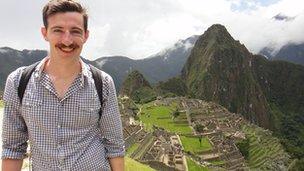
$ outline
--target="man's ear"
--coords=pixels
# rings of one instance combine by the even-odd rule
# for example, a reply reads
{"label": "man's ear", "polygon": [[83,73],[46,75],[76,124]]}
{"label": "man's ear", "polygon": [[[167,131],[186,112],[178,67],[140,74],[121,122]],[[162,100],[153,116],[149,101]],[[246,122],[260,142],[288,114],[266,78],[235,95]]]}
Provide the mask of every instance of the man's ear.
{"label": "man's ear", "polygon": [[41,33],[45,40],[48,41],[47,34],[47,29],[45,27],[41,27]]}
{"label": "man's ear", "polygon": [[89,37],[89,30],[86,30],[84,35],[85,39],[84,37],[84,44],[86,42]]}

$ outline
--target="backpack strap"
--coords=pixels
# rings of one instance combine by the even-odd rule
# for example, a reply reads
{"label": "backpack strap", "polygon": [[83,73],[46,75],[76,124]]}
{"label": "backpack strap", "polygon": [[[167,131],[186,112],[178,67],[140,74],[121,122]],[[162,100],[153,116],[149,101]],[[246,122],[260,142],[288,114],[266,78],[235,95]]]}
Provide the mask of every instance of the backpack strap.
{"label": "backpack strap", "polygon": [[25,90],[30,78],[36,67],[40,62],[41,61],[37,62],[26,67],[23,71],[19,82],[18,91],[18,96],[20,101],[20,105],[22,102],[23,96],[25,92]]}
{"label": "backpack strap", "polygon": [[[21,105],[23,97],[24,96],[25,90],[30,78],[36,67],[40,62],[40,61],[26,67],[23,71],[19,82],[18,91],[18,95],[20,102]],[[102,72],[97,68],[90,64],[88,64],[91,70],[93,79],[94,79],[95,88],[96,88],[99,99],[101,106],[101,108],[99,112],[99,119],[101,118],[103,102],[103,87]]]}
{"label": "backpack strap", "polygon": [[103,98],[103,85],[102,72],[97,68],[90,64],[88,64],[91,70],[92,76],[94,80],[95,87],[98,95],[101,106],[101,108],[99,112],[99,121],[100,119],[102,114]]}

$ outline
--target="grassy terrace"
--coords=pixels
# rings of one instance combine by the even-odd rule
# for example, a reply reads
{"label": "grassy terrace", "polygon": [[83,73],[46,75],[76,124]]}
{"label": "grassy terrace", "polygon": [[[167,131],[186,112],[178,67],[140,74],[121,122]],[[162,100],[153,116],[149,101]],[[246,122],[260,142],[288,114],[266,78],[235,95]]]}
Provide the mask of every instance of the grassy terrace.
{"label": "grassy terrace", "polygon": [[3,100],[0,100],[0,108],[3,108],[4,107],[4,103]]}
{"label": "grassy terrace", "polygon": [[208,168],[204,167],[201,166],[196,163],[191,159],[187,157],[186,160],[187,160],[188,170],[191,171],[208,171]]}
{"label": "grassy terrace", "polygon": [[243,129],[247,136],[248,136],[250,144],[248,149],[249,151],[247,160],[248,164],[251,169],[268,170],[272,168],[272,164],[276,162],[278,160],[283,161],[288,164],[289,160],[287,154],[284,150],[278,139],[274,137],[269,135],[269,133],[265,131],[258,127],[254,127],[244,126]]}
{"label": "grassy terrace", "polygon": [[192,130],[188,125],[187,119],[185,113],[180,113],[180,115],[174,119],[172,117],[172,113],[175,109],[174,106],[155,106],[143,105],[142,110],[142,111],[139,117],[141,121],[145,124],[145,128],[148,130],[152,130],[153,123],[156,126],[161,127],[165,129],[170,132],[173,132],[181,134],[192,134]]}
{"label": "grassy terrace", "polygon": [[125,160],[125,170],[128,171],[155,171],[155,170],[148,166],[134,160],[132,158],[126,157]]}
{"label": "grassy terrace", "polygon": [[133,145],[128,148],[126,152],[126,156],[130,156],[139,146],[139,143],[134,143]]}
{"label": "grassy terrace", "polygon": [[[141,106],[141,112],[138,118],[144,123],[145,127],[148,131],[152,131],[152,127],[153,125],[164,128],[166,131],[173,132],[179,134],[185,151],[188,151],[194,154],[197,153],[210,150],[212,147],[207,138],[205,137],[202,138],[201,145],[198,137],[192,137],[186,135],[193,135],[192,127],[189,127],[187,119],[185,112],[181,112],[176,118],[173,118],[172,114],[176,109],[177,104],[173,103],[169,106],[153,106],[152,103],[148,103]],[[189,171],[204,171],[208,170],[208,168],[200,166],[189,158],[187,158],[187,162]],[[132,148],[139,148],[131,146],[129,151],[132,151]]]}
{"label": "grassy terrace", "polygon": [[192,137],[180,136],[183,146],[185,151],[189,151],[193,153],[197,153],[210,150],[212,147],[207,138],[203,137],[200,145],[199,138],[195,137]]}

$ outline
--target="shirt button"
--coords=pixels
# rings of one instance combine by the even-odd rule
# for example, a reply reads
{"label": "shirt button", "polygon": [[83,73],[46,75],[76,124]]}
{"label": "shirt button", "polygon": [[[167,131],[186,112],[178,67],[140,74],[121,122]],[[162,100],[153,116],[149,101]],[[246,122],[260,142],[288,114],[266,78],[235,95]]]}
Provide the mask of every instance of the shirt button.
{"label": "shirt button", "polygon": [[57,125],[57,128],[61,128],[61,125]]}

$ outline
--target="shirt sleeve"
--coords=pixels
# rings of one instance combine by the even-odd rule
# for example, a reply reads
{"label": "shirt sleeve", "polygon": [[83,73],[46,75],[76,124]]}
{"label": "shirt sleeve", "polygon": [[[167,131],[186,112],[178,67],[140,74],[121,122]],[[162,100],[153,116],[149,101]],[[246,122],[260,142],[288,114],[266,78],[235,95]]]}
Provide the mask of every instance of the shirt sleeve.
{"label": "shirt sleeve", "polygon": [[17,94],[17,86],[19,83],[19,77],[21,72],[21,68],[20,68],[10,74],[7,79],[3,97],[4,101],[4,109],[2,131],[2,159],[22,159],[26,157],[27,142],[28,138],[27,128],[24,120],[21,115],[20,108],[20,103],[19,98]]}
{"label": "shirt sleeve", "polygon": [[122,127],[121,117],[119,111],[115,87],[112,77],[108,75],[105,76],[104,83],[103,91],[105,102],[104,100],[103,106],[102,117],[101,115],[100,124],[101,130],[103,137],[103,141],[105,146],[106,152],[106,157],[110,158],[117,157],[123,157],[125,154],[125,148],[123,136]]}

